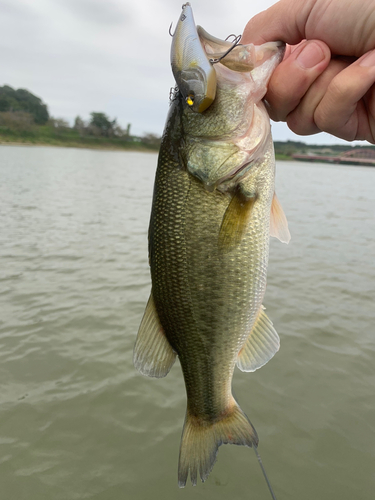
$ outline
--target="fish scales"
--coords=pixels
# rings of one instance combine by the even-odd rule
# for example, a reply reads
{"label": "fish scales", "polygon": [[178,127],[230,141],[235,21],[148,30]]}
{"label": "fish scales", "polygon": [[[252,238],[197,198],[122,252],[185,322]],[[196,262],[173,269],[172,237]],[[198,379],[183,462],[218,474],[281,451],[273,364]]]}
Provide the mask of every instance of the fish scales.
{"label": "fish scales", "polygon": [[[231,393],[231,380],[237,354],[248,335],[262,300],[265,285],[268,254],[269,226],[263,222],[265,212],[270,205],[273,193],[273,183],[270,177],[266,190],[264,203],[257,205],[249,232],[238,247],[232,252],[222,252],[217,245],[222,220],[231,198],[217,191],[209,193],[202,184],[172,160],[167,164],[162,153],[155,183],[166,183],[170,187],[159,197],[157,188],[153,206],[152,255],[151,266],[154,300],[167,337],[172,347],[179,355],[187,388],[189,408],[193,414],[215,418],[226,410]],[[253,233],[257,233],[257,238],[253,239]]]}
{"label": "fish scales", "polygon": [[[282,56],[280,44],[267,45],[269,63],[260,58],[260,71],[239,74],[219,64],[215,65],[217,80],[216,96],[211,105],[202,113],[195,112],[180,91],[176,92],[170,108],[159,154],[149,231],[149,253],[152,283],[152,292],[139,331],[134,353],[135,366],[144,374],[159,377],[167,375],[177,355],[181,365],[187,393],[187,410],[180,450],[179,471],[179,486],[185,486],[189,472],[192,483],[196,484],[198,474],[204,482],[212,469],[218,448],[223,442],[257,447],[258,441],[256,431],[233,397],[231,386],[236,362],[241,370],[252,371],[264,365],[279,349],[279,339],[262,306],[266,283],[270,231],[280,238],[283,228],[277,234],[277,227],[286,223],[274,193],[275,162],[268,115],[261,101],[270,75]],[[257,47],[247,51],[257,55]],[[265,50],[262,45],[259,50],[262,54]],[[256,67],[256,61],[252,61],[252,68]]]}

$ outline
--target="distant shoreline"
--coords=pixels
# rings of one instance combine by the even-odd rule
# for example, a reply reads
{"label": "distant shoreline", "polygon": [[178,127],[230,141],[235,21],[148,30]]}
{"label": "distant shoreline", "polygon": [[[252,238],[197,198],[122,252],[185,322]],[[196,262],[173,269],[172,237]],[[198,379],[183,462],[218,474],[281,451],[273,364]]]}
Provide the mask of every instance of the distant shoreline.
{"label": "distant shoreline", "polygon": [[0,146],[42,146],[55,147],[72,148],[96,150],[119,151],[124,151],[157,153],[159,148],[157,148],[142,144],[136,144],[132,143],[126,144],[122,143],[118,144],[99,139],[101,141],[97,143],[97,139],[91,143],[87,141],[78,142],[74,141],[59,141],[57,140],[47,141],[35,139],[36,140],[14,140],[14,136],[11,140],[4,140],[4,137],[0,137]]}
{"label": "distant shoreline", "polygon": [[[36,140],[29,140],[25,139],[21,140],[10,140],[4,140],[4,137],[0,137],[0,146],[38,146],[59,147],[84,149],[110,151],[124,151],[150,153],[158,153],[159,147],[150,146],[148,145],[129,143],[124,144],[123,142],[118,144],[111,142],[107,142],[104,138],[93,144],[89,144],[86,140],[85,142],[71,141],[59,141],[55,139],[51,141]],[[275,153],[275,156],[278,161],[293,161],[292,157],[288,155]]]}
{"label": "distant shoreline", "polygon": [[[33,146],[56,147],[85,149],[101,151],[122,151],[148,153],[158,153],[159,150],[160,138],[158,143],[146,142],[142,140],[142,137],[131,137],[127,138],[91,136],[73,137],[63,133],[58,138],[58,132],[54,131],[53,136],[49,130],[50,135],[23,133],[17,137],[16,133],[0,134],[0,145],[9,146]],[[322,163],[358,165],[362,165],[363,161],[352,157],[351,150],[361,156],[366,155],[371,150],[370,155],[374,157],[370,164],[364,166],[374,166],[375,159],[375,149],[372,145],[349,147],[351,146],[335,145],[328,146],[308,145],[303,143],[291,141],[282,142],[274,140],[275,157],[277,161],[313,161]],[[349,156],[343,161],[334,161],[342,153],[344,157]],[[312,157],[310,151],[317,151],[316,155]],[[299,153],[303,152],[304,154],[296,154],[297,150]]]}
{"label": "distant shoreline", "polygon": [[[129,146],[115,145],[106,143],[93,145],[71,142],[72,143],[60,142],[53,142],[55,143],[39,141],[5,141],[0,138],[0,146],[34,146],[55,147],[72,148],[107,151],[120,151],[137,152],[158,154],[159,148],[155,149],[143,146]],[[275,157],[277,161],[294,161],[292,157],[282,154],[278,155],[276,152]]]}

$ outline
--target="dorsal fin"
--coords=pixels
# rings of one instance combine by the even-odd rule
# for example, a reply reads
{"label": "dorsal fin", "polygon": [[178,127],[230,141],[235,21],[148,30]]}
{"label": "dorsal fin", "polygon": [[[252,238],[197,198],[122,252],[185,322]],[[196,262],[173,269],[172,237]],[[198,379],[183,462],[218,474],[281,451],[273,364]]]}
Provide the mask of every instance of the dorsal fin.
{"label": "dorsal fin", "polygon": [[281,205],[275,193],[274,194],[271,208],[270,225],[270,236],[278,238],[282,242],[288,244],[291,238],[286,217],[283,210]]}

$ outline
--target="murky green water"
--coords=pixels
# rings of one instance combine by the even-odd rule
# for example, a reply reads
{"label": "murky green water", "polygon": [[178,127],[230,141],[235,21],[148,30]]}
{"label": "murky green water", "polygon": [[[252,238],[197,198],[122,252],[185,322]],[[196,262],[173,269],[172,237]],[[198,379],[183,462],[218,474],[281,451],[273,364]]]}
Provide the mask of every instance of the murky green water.
{"label": "murky green water", "polygon": [[[177,362],[166,379],[157,380],[141,377],[132,367],[132,347],[150,287],[147,257],[147,231],[156,155],[150,154],[1,146],[0,157],[0,498],[24,500],[111,499],[243,499],[266,500],[270,497],[252,449],[234,446],[221,446],[215,467],[206,483],[180,490],[177,486],[178,451],[186,401],[181,371]],[[259,450],[279,500],[373,499],[375,484],[375,169],[284,162],[278,165],[277,191],[289,220],[293,240],[288,247],[272,239],[268,283],[265,306],[281,337],[282,349],[269,364],[254,374],[235,373],[234,389],[244,411],[249,415],[260,436]]]}

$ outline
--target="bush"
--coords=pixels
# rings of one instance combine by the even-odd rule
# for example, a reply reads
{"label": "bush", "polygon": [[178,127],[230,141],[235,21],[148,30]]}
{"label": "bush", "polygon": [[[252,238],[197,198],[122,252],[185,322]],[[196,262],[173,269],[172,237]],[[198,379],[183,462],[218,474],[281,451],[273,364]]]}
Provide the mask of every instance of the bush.
{"label": "bush", "polygon": [[27,132],[35,130],[36,126],[32,114],[22,111],[18,111],[16,112],[0,112],[0,127],[13,131],[22,132],[28,131]]}

